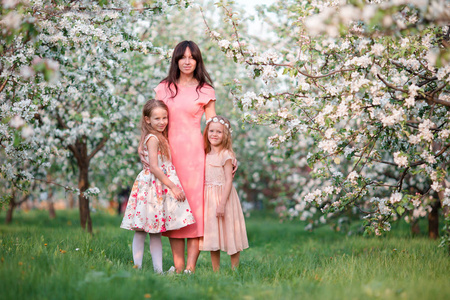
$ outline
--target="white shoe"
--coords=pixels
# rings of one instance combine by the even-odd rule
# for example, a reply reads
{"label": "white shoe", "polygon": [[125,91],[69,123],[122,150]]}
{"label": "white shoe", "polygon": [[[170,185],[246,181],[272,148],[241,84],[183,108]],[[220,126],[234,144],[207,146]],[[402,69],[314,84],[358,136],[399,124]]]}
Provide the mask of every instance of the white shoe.
{"label": "white shoe", "polygon": [[176,268],[173,266],[172,265],[166,273],[169,274],[174,274],[176,272]]}
{"label": "white shoe", "polygon": [[187,274],[190,275],[194,273],[190,270],[186,269],[185,271],[184,269],[184,274]]}

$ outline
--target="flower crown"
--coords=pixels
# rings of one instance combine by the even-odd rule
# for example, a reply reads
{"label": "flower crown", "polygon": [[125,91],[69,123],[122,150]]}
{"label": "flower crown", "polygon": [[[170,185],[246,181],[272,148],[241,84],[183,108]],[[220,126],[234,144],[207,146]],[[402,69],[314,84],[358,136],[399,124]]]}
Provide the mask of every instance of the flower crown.
{"label": "flower crown", "polygon": [[207,120],[206,121],[206,125],[211,122],[217,123],[215,122],[217,122],[223,125],[229,130],[230,134],[233,132],[232,129],[231,129],[229,124],[227,123],[222,119],[218,120],[220,119],[216,117],[212,117],[214,118],[211,118]]}

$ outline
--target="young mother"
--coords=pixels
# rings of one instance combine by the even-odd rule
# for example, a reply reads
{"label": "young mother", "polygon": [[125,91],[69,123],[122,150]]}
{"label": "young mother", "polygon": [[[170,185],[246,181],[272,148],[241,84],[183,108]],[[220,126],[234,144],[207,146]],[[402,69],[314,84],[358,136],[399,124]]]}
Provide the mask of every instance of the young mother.
{"label": "young mother", "polygon": [[206,113],[206,119],[215,116],[215,92],[212,86],[212,81],[204,65],[199,47],[193,41],[184,41],[175,46],[168,76],[155,88],[156,99],[164,101],[169,109],[169,120],[168,129],[169,141],[171,148],[172,160],[195,218],[196,222],[179,230],[171,231],[163,234],[169,237],[172,250],[175,267],[178,273],[183,271],[185,267],[185,241],[187,237],[187,259],[186,272],[194,272],[199,253],[199,237],[203,237],[203,199],[205,156],[203,140],[200,123],[203,114]]}

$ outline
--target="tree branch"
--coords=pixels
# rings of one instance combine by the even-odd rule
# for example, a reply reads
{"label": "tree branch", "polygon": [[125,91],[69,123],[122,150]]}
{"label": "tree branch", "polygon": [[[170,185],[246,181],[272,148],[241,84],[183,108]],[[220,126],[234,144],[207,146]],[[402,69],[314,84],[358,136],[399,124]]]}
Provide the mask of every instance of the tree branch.
{"label": "tree branch", "polygon": [[[399,166],[396,164],[391,162],[385,161],[380,160],[368,157],[365,158],[368,159],[372,161],[386,164],[394,166]],[[362,157],[362,155],[356,155],[356,154],[353,156],[358,157]]]}
{"label": "tree branch", "polygon": [[88,155],[88,161],[89,161],[94,157],[96,153],[102,149],[108,140],[109,138],[109,136],[104,136],[103,138],[96,147],[91,153],[92,154]]}
{"label": "tree branch", "polygon": [[[446,145],[435,155],[435,157],[439,157],[440,156],[449,148],[450,148],[450,143]],[[420,161],[418,161],[410,164],[411,167],[417,166],[426,163],[426,161],[422,160]]]}
{"label": "tree branch", "polygon": [[[419,127],[410,123],[411,122],[407,122],[406,125],[407,126],[412,128],[419,129]],[[430,128],[430,130],[432,130],[436,132],[442,131],[442,129],[434,128]]]}
{"label": "tree branch", "polygon": [[428,96],[423,99],[425,99],[437,104],[440,104],[445,106],[450,107],[450,101],[443,100],[429,96]]}
{"label": "tree branch", "polygon": [[66,191],[69,190],[73,191],[74,189],[68,186],[65,186],[55,182],[41,179],[35,178],[33,178],[33,180],[42,182],[50,184],[59,186],[65,189]]}
{"label": "tree branch", "polygon": [[404,171],[401,178],[400,179],[398,185],[398,191],[400,192],[402,188],[403,182],[404,179],[408,172],[409,168],[408,166]]}
{"label": "tree branch", "polygon": [[401,92],[408,93],[408,91],[403,89],[398,88],[392,85],[387,82],[378,74],[377,75],[377,76],[386,86],[390,88]]}
{"label": "tree branch", "polygon": [[[67,147],[74,155],[78,162],[81,158],[81,155],[77,148],[73,145],[67,145]],[[56,114],[56,118],[58,122],[58,123],[62,128],[67,129],[69,128],[67,126],[59,115],[60,114]],[[62,141],[62,138],[59,139]]]}
{"label": "tree branch", "polygon": [[10,78],[6,78],[2,85],[0,87],[0,94],[2,92],[6,85],[9,79]]}

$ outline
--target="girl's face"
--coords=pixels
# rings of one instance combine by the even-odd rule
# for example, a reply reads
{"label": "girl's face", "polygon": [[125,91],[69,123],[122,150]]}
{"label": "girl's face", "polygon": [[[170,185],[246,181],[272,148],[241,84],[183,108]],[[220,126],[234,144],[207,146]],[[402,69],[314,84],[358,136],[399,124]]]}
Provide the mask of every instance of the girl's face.
{"label": "girl's face", "polygon": [[145,119],[146,123],[151,125],[155,130],[159,132],[163,132],[166,127],[168,123],[168,114],[166,110],[160,107],[156,107],[156,108],[152,110],[151,115],[150,117],[145,116]]}
{"label": "girl's face", "polygon": [[196,61],[193,57],[189,47],[187,47],[182,58],[178,61],[178,65],[180,72],[184,74],[185,75],[192,75],[196,68]]}
{"label": "girl's face", "polygon": [[208,140],[212,146],[220,146],[222,143],[224,136],[224,132],[225,128],[224,125],[217,122],[211,122],[208,129]]}

